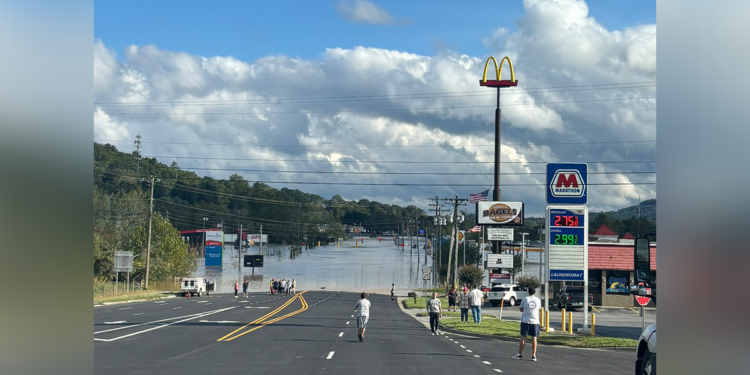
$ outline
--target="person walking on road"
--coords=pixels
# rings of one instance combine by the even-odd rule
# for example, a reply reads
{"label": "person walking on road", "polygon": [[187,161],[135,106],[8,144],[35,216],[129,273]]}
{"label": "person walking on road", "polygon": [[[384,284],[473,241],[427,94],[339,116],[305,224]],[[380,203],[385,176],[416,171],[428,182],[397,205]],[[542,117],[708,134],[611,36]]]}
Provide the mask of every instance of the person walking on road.
{"label": "person walking on road", "polygon": [[292,279],[292,287],[291,289],[292,295],[296,295],[296,279]]}
{"label": "person walking on road", "polygon": [[458,304],[461,312],[460,319],[461,322],[468,322],[468,311],[470,307],[469,297],[467,288],[463,287],[461,294],[460,293]]}
{"label": "person walking on road", "polygon": [[357,303],[355,307],[355,312],[357,312],[357,318],[358,338],[361,343],[365,336],[365,331],[367,323],[369,319],[369,309],[371,305],[370,301],[366,299],[367,295],[364,291],[361,294],[361,299]]}
{"label": "person walking on road", "polygon": [[475,285],[471,288],[473,288],[469,294],[470,304],[475,325],[476,324],[481,324],[481,308],[483,304],[483,295],[481,291]]}
{"label": "person walking on road", "polygon": [[528,292],[529,296],[525,297],[520,304],[520,311],[522,312],[520,334],[520,343],[518,353],[511,359],[522,360],[522,354],[527,336],[532,336],[532,361],[537,361],[536,355],[537,347],[537,338],[540,334],[540,319],[539,315],[541,304],[541,300],[535,296],[536,290],[534,287],[529,287]]}
{"label": "person walking on road", "polygon": [[247,280],[246,279],[243,283],[243,296],[244,298],[248,298],[248,291],[249,281]]}
{"label": "person walking on road", "polygon": [[392,283],[391,295],[391,299],[393,302],[395,295],[395,283]]}
{"label": "person walking on road", "polygon": [[437,293],[433,292],[432,299],[427,300],[426,307],[427,312],[430,318],[430,323],[431,333],[433,336],[438,335],[438,331],[439,319],[442,315],[442,310],[441,301],[437,297]]}
{"label": "person walking on road", "polygon": [[275,278],[272,278],[271,282],[270,283],[270,294],[272,295],[274,294],[274,290]]}
{"label": "person walking on road", "polygon": [[239,284],[236,280],[234,288],[234,294],[235,292],[234,297],[237,298],[238,298]]}
{"label": "person walking on road", "polygon": [[453,312],[457,311],[456,310],[457,304],[457,293],[456,288],[454,285],[451,290],[448,292],[449,312],[452,306],[453,308]]}

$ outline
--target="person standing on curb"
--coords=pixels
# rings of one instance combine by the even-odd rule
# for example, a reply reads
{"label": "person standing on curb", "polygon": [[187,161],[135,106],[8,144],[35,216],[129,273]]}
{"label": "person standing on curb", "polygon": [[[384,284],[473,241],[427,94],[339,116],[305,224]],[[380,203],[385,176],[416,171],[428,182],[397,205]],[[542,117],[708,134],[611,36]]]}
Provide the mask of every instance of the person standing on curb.
{"label": "person standing on curb", "polygon": [[247,280],[246,279],[243,283],[243,296],[244,298],[248,298],[248,291],[249,281]]}
{"label": "person standing on curb", "polygon": [[292,290],[292,295],[296,295],[296,279],[292,279],[292,287],[291,292]]}
{"label": "person standing on curb", "polygon": [[511,359],[522,360],[522,354],[527,336],[532,336],[532,361],[537,361],[536,355],[537,347],[537,337],[540,336],[540,320],[539,313],[541,305],[541,300],[535,296],[536,288],[530,287],[528,290],[529,295],[523,299],[520,305],[520,311],[522,312],[520,334],[521,338],[520,341],[519,352]]}
{"label": "person standing on curb", "polygon": [[270,283],[270,295],[273,295],[274,293],[274,287],[275,289],[274,285],[276,281],[273,277]]}
{"label": "person standing on curb", "polygon": [[239,284],[236,280],[234,288],[234,297],[237,298],[238,298]]}
{"label": "person standing on curb", "polygon": [[441,301],[437,297],[437,293],[433,291],[433,295],[432,299],[427,300],[426,307],[427,313],[429,314],[430,322],[431,333],[433,336],[438,335],[438,331],[439,319],[442,315],[442,310]]}
{"label": "person standing on curb", "polygon": [[449,310],[449,312],[452,306],[453,308],[453,312],[457,311],[456,310],[457,304],[457,293],[456,288],[454,285],[451,290],[450,290],[448,294]]}
{"label": "person standing on curb", "polygon": [[475,324],[481,324],[481,308],[483,304],[483,295],[481,291],[477,288],[475,284],[471,287],[473,288],[469,294],[470,303],[473,317]]}
{"label": "person standing on curb", "polygon": [[395,292],[395,283],[392,283],[391,295],[391,299],[392,301],[394,300]]}
{"label": "person standing on curb", "polygon": [[355,312],[357,312],[357,318],[358,338],[361,343],[365,336],[365,331],[367,323],[369,319],[369,309],[371,305],[370,301],[366,299],[367,295],[364,291],[361,294],[361,299],[357,303],[355,307]]}
{"label": "person standing on curb", "polygon": [[460,296],[459,297],[459,303],[458,303],[461,313],[460,317],[462,322],[468,322],[468,311],[470,307],[468,291],[466,287],[464,287]]}

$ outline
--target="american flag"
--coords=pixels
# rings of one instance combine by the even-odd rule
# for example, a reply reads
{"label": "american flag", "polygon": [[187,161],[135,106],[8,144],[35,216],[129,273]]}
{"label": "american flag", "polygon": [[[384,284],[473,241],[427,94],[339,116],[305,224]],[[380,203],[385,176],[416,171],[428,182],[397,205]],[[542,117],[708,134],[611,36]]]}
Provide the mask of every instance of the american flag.
{"label": "american flag", "polygon": [[470,194],[469,202],[473,204],[474,204],[480,201],[488,201],[488,197],[489,189],[483,192],[475,194]]}
{"label": "american flag", "polygon": [[218,225],[217,223],[217,228],[222,228],[222,224],[220,222]]}
{"label": "american flag", "polygon": [[469,230],[469,232],[473,233],[477,233],[481,232],[481,226],[477,226],[479,225],[476,226]]}

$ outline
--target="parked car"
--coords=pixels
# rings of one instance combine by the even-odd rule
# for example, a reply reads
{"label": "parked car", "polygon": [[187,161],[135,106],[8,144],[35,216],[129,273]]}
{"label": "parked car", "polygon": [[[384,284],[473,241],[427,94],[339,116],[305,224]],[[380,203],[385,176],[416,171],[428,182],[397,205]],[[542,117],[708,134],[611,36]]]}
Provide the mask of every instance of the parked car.
{"label": "parked car", "polygon": [[207,290],[206,280],[203,278],[185,278],[180,281],[181,286],[180,290],[184,297],[188,295],[186,294],[202,296]]}
{"label": "parked car", "polygon": [[636,353],[635,370],[635,375],[656,375],[656,324],[652,324],[645,329],[640,336],[638,346]]}
{"label": "parked car", "polygon": [[[555,303],[558,308],[564,308],[569,311],[575,307],[584,307],[584,290],[583,286],[572,286],[566,285],[558,292],[555,298]],[[593,303],[593,294],[589,294],[589,311],[591,311]]]}
{"label": "parked car", "polygon": [[529,295],[526,289],[514,284],[495,284],[491,289],[488,295],[489,302],[494,306],[499,306],[502,302],[510,306],[515,306],[517,302]]}

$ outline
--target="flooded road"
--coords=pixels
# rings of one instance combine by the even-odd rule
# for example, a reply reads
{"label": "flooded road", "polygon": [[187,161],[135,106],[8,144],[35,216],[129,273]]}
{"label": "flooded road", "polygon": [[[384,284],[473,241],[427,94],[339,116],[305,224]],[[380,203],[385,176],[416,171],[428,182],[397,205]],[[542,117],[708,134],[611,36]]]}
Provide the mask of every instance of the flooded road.
{"label": "flooded road", "polygon": [[[253,272],[251,268],[242,267],[241,272],[242,279],[250,279],[250,291],[267,291],[272,278],[296,279],[297,291],[312,290],[362,291],[384,293],[390,292],[391,284],[395,283],[397,289],[401,294],[406,289],[412,290],[422,286],[422,268],[425,264],[424,250],[419,249],[419,264],[416,249],[410,254],[408,245],[403,251],[397,247],[391,237],[384,237],[380,243],[376,238],[366,238],[357,247],[354,240],[343,241],[338,249],[335,243],[308,250],[303,249],[298,254],[292,255],[289,246],[276,246],[277,253],[273,256],[274,244],[264,247],[264,267],[255,269],[255,276],[251,276]],[[225,246],[221,270],[217,267],[205,268],[203,258],[198,260],[198,268],[195,275],[215,280],[217,284],[217,292],[224,293],[233,291],[235,281],[239,281],[239,276],[237,250],[232,246]],[[258,246],[243,250],[242,255],[260,254]],[[427,256],[427,267],[432,266],[432,258]],[[420,238],[420,247],[424,242],[424,238]]]}

